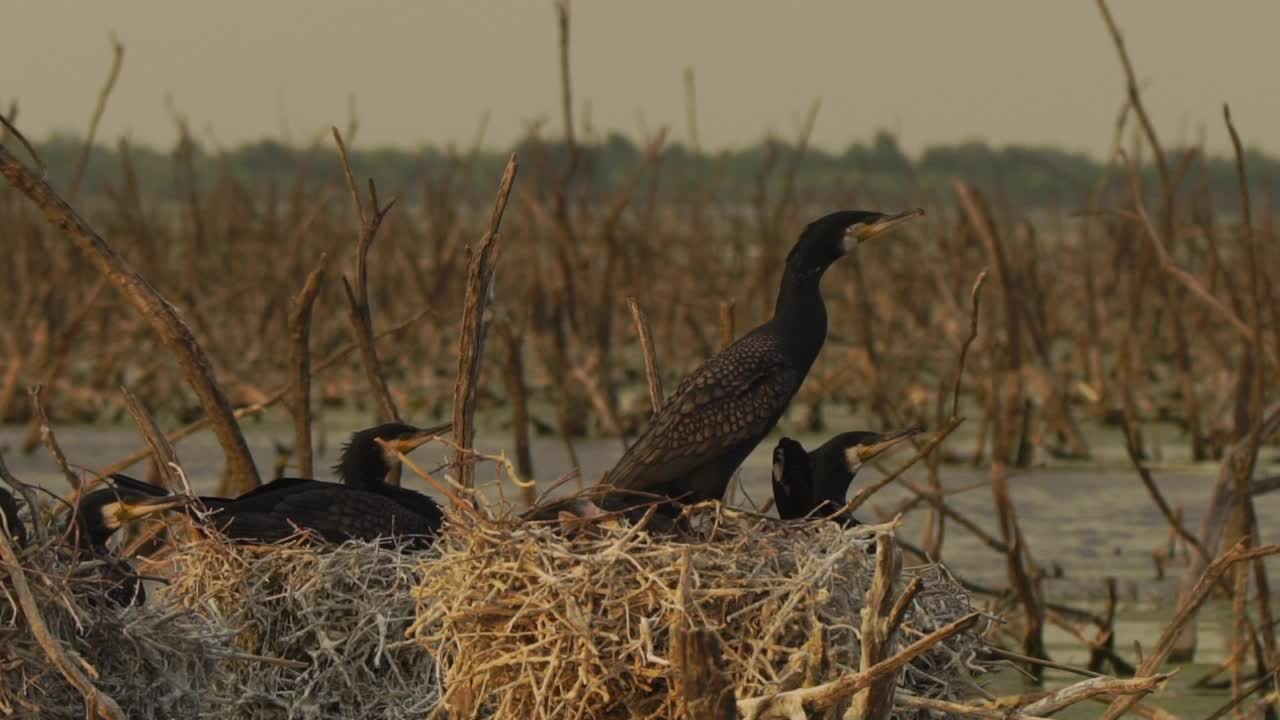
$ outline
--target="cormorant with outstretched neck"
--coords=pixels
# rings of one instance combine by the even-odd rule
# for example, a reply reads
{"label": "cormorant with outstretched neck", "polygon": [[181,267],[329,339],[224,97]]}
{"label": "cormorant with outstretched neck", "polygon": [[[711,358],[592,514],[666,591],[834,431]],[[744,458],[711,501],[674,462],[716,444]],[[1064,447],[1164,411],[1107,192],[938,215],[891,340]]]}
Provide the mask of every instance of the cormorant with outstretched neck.
{"label": "cormorant with outstretched neck", "polygon": [[[845,507],[847,491],[860,468],[876,457],[896,447],[923,431],[918,427],[886,434],[862,431],[841,433],[811,452],[806,452],[800,443],[788,437],[781,438],[773,451],[772,482],[775,506],[781,519],[797,519],[811,517],[829,517]],[[843,524],[861,524],[851,514],[845,513],[838,517]]]}
{"label": "cormorant with outstretched neck", "polygon": [[[235,498],[203,497],[187,508],[207,511],[202,516],[228,538],[257,542],[274,542],[293,536],[300,530],[310,530],[327,542],[340,543],[350,539],[371,540],[389,538],[408,539],[411,546],[424,547],[432,542],[444,519],[438,503],[421,493],[387,484],[384,479],[398,459],[395,452],[406,453],[449,429],[449,425],[423,429],[402,423],[389,423],[355,433],[343,450],[340,463],[334,468],[344,484],[297,478],[281,478]],[[139,491],[164,494],[164,490],[118,474],[112,476],[116,483]]]}
{"label": "cormorant with outstretched neck", "polygon": [[655,417],[602,482],[622,490],[641,490],[681,500],[686,503],[721,499],[735,470],[773,428],[800,387],[826,340],[827,316],[819,285],[827,268],[861,243],[924,213],[919,209],[891,215],[862,211],[842,211],[829,214],[807,225],[788,255],[773,316],[703,364],[683,380]]}

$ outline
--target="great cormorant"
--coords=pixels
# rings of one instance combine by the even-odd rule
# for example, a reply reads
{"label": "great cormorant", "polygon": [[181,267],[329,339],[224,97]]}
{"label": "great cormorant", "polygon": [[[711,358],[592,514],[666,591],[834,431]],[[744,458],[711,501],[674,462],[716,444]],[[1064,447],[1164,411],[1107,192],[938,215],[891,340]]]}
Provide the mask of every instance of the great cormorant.
{"label": "great cormorant", "polygon": [[773,317],[717,354],[685,378],[632,446],[602,481],[618,489],[647,491],[690,503],[722,498],[734,471],[776,424],[802,383],[820,351],[827,335],[827,316],[819,285],[826,268],[861,243],[924,213],[919,209],[891,215],[861,211],[839,211],[809,223],[788,255]]}
{"label": "great cormorant", "polygon": [[156,497],[129,487],[107,486],[82,495],[73,509],[73,517],[68,529],[70,543],[82,553],[86,553],[104,564],[94,570],[94,582],[102,584],[102,593],[115,604],[124,606],[144,603],[146,598],[141,579],[135,574],[128,561],[112,554],[107,545],[109,538],[124,525],[152,513],[184,504],[188,499],[184,497],[170,496]]}
{"label": "great cormorant", "polygon": [[[386,484],[384,478],[398,459],[393,452],[406,453],[447,430],[448,426],[421,429],[402,423],[389,423],[353,434],[336,469],[344,484],[297,478],[280,478],[236,498],[201,497],[187,509],[209,511],[202,516],[228,538],[256,542],[275,542],[293,536],[300,530],[311,530],[328,542],[339,543],[350,539],[371,540],[387,538],[405,538],[415,547],[429,546],[443,522],[443,514],[435,500],[415,491]],[[165,494],[164,490],[118,474],[111,477],[120,485],[152,494]],[[385,450],[378,439],[391,446]]]}
{"label": "great cormorant", "polygon": [[[886,434],[862,431],[841,433],[811,452],[806,452],[800,443],[788,437],[781,438],[773,451],[772,482],[775,506],[781,519],[797,519],[809,517],[828,517],[845,507],[847,491],[855,475],[864,464],[908,440],[923,431],[918,427]],[[839,516],[844,524],[861,524],[848,513]]]}

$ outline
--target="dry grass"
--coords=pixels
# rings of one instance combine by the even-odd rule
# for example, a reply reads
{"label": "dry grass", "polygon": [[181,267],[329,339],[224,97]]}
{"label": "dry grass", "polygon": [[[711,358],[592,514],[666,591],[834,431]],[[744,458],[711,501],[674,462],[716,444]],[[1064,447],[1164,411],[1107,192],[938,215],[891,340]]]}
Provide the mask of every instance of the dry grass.
{"label": "dry grass", "polygon": [[[93,688],[105,702],[88,716],[142,718],[423,718],[438,700],[435,664],[416,642],[405,639],[418,605],[411,592],[422,582],[423,556],[386,546],[356,542],[321,548],[298,541],[269,546],[234,545],[217,536],[160,545],[157,556],[137,560],[139,573],[165,582],[150,584],[146,605],[122,607],[106,595],[125,569],[120,561],[106,562],[76,551],[60,531],[62,518],[46,522],[47,539],[14,551],[19,573],[6,562],[0,572],[0,716],[24,718],[86,717],[85,688]],[[58,660],[65,660],[88,681],[78,688]],[[31,594],[36,617],[23,604],[23,593]]]}
{"label": "dry grass", "polygon": [[[105,598],[112,571],[103,562],[75,553],[52,527],[50,539],[17,552],[27,590],[31,593],[44,628],[63,654],[130,718],[194,717],[235,697],[227,673],[241,655],[230,644],[232,634],[221,624],[197,613],[159,602],[125,608]],[[20,600],[13,573],[0,578],[0,716],[21,718],[83,717],[85,702],[80,690],[71,683],[41,645]]]}
{"label": "dry grass", "polygon": [[[448,711],[451,717],[683,717],[671,685],[670,632],[680,622],[716,633],[739,699],[816,686],[859,670],[859,620],[873,576],[876,526],[844,530],[830,522],[787,524],[747,514],[701,507],[694,510],[695,539],[685,542],[651,534],[643,524],[589,522],[568,535],[556,524],[454,517],[439,550],[420,554],[358,541],[321,548],[299,540],[270,546],[239,545],[213,536],[163,545],[158,556],[138,561],[142,573],[166,578],[144,606],[123,608],[105,600],[100,561],[76,559],[57,533],[18,556],[51,637],[130,718],[422,718]],[[22,718],[84,715],[85,700],[36,640],[6,577],[0,614],[0,710]],[[917,697],[958,700],[972,695],[981,640],[974,631],[948,639],[907,665],[899,685]],[[905,571],[923,580],[891,649],[896,651],[972,611],[967,594],[937,565]]]}
{"label": "dry grass", "polygon": [[163,599],[201,614],[217,625],[238,629],[233,643],[261,660],[237,664],[223,679],[235,689],[229,702],[207,711],[204,718],[396,718],[423,717],[435,704],[439,693],[434,662],[418,645],[405,639],[405,630],[414,622],[416,602],[410,591],[421,583],[430,562],[423,557],[373,544],[350,542],[321,550],[299,542],[268,546],[235,545],[213,537],[180,545],[165,563],[171,582]]}
{"label": "dry grass", "polygon": [[[703,509],[695,518],[698,539],[686,543],[652,535],[641,526],[596,524],[569,536],[550,523],[457,523],[442,538],[439,558],[423,562],[418,622],[410,632],[444,667],[445,703],[453,717],[535,718],[682,717],[671,688],[670,631],[680,623],[712,630],[719,638],[727,671],[742,698],[813,686],[859,670],[859,617],[876,568],[867,553],[875,547],[874,528],[842,529],[830,522],[795,525],[740,513]],[[952,699],[973,694],[971,677],[983,671],[975,656],[982,642],[975,632],[956,636],[919,657],[902,677],[902,686],[917,695]],[[972,611],[967,594],[940,568],[929,566],[906,571],[923,579],[924,588],[913,602],[894,650]]]}

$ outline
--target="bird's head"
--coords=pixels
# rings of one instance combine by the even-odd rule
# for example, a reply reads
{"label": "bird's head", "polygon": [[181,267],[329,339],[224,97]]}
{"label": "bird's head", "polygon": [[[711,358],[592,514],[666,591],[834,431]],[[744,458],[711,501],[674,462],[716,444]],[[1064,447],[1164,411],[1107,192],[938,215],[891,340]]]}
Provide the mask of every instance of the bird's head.
{"label": "bird's head", "polygon": [[814,221],[805,228],[787,258],[787,271],[803,276],[822,272],[839,258],[853,251],[860,243],[883,234],[916,217],[924,215],[924,210],[919,208],[895,214],[887,214],[871,211],[849,210],[833,212]]}
{"label": "bird's head", "polygon": [[102,549],[111,535],[126,524],[155,513],[178,507],[190,502],[190,498],[183,495],[164,495],[159,497],[116,487],[104,487],[81,496],[75,511],[75,526],[81,541],[96,549]]}
{"label": "bird's head", "polygon": [[[396,453],[407,454],[429,440],[449,431],[451,423],[425,428],[421,428],[401,422],[393,422],[380,425],[354,433],[342,450],[340,462],[333,468],[345,484],[359,486],[376,485],[383,482],[386,475],[400,461]],[[377,441],[382,440],[387,446],[381,444]]]}
{"label": "bird's head", "polygon": [[914,426],[905,430],[887,433],[860,431],[838,434],[813,452],[811,458],[815,466],[815,475],[832,486],[817,489],[822,499],[843,501],[845,493],[854,476],[863,466],[879,456],[897,447],[925,430],[920,426]]}

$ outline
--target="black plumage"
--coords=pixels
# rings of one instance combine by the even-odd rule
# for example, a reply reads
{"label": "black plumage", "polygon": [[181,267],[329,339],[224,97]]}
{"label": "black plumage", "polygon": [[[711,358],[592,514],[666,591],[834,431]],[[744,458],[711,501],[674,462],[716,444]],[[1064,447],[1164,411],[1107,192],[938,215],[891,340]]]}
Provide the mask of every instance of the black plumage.
{"label": "black plumage", "polygon": [[102,562],[85,581],[98,584],[101,594],[116,605],[125,606],[144,603],[146,598],[142,580],[136,574],[128,561],[112,553],[107,543],[115,532],[129,522],[156,511],[167,509],[185,500],[168,496],[158,498],[128,487],[107,486],[81,495],[72,511],[73,515],[68,527],[68,540],[77,551]]}
{"label": "black plumage", "polygon": [[860,211],[843,211],[830,214],[808,225],[788,255],[773,317],[705,362],[683,380],[652,421],[602,482],[619,489],[648,491],[689,502],[721,499],[735,470],[778,421],[805,378],[825,341],[828,320],[819,281],[828,267],[860,242],[924,213],[921,209],[893,215]]}
{"label": "black plumage", "polygon": [[19,508],[13,495],[6,489],[0,487],[0,517],[8,531],[9,535],[19,547],[25,546],[27,542],[27,536],[26,527],[19,517]]}
{"label": "black plumage", "polygon": [[[781,438],[773,451],[772,483],[775,506],[781,519],[797,519],[811,517],[830,517],[845,507],[847,492],[856,474],[864,464],[922,432],[922,428],[914,427],[903,431],[883,434],[863,431],[848,432],[837,435],[812,452],[806,452],[800,443],[788,437]],[[838,518],[845,525],[860,524],[851,514],[845,513]]]}
{"label": "black plumage", "polygon": [[[402,423],[389,423],[354,434],[343,451],[341,462],[335,468],[344,484],[297,478],[281,478],[235,498],[201,497],[187,510],[232,539],[268,543],[286,539],[306,529],[328,542],[338,543],[353,539],[365,540],[392,539],[407,540],[412,547],[429,546],[443,522],[443,514],[437,502],[419,492],[386,484],[385,478],[398,458],[379,444],[378,439],[405,453],[448,429],[448,425],[424,430]],[[115,482],[139,489],[150,488],[153,493],[165,493],[162,489],[116,474]]]}
{"label": "black plumage", "polygon": [[781,437],[774,449],[772,459],[772,471],[771,478],[775,509],[781,519],[795,519],[807,517],[817,505],[813,497],[813,466],[808,454],[800,443],[788,437]]}

